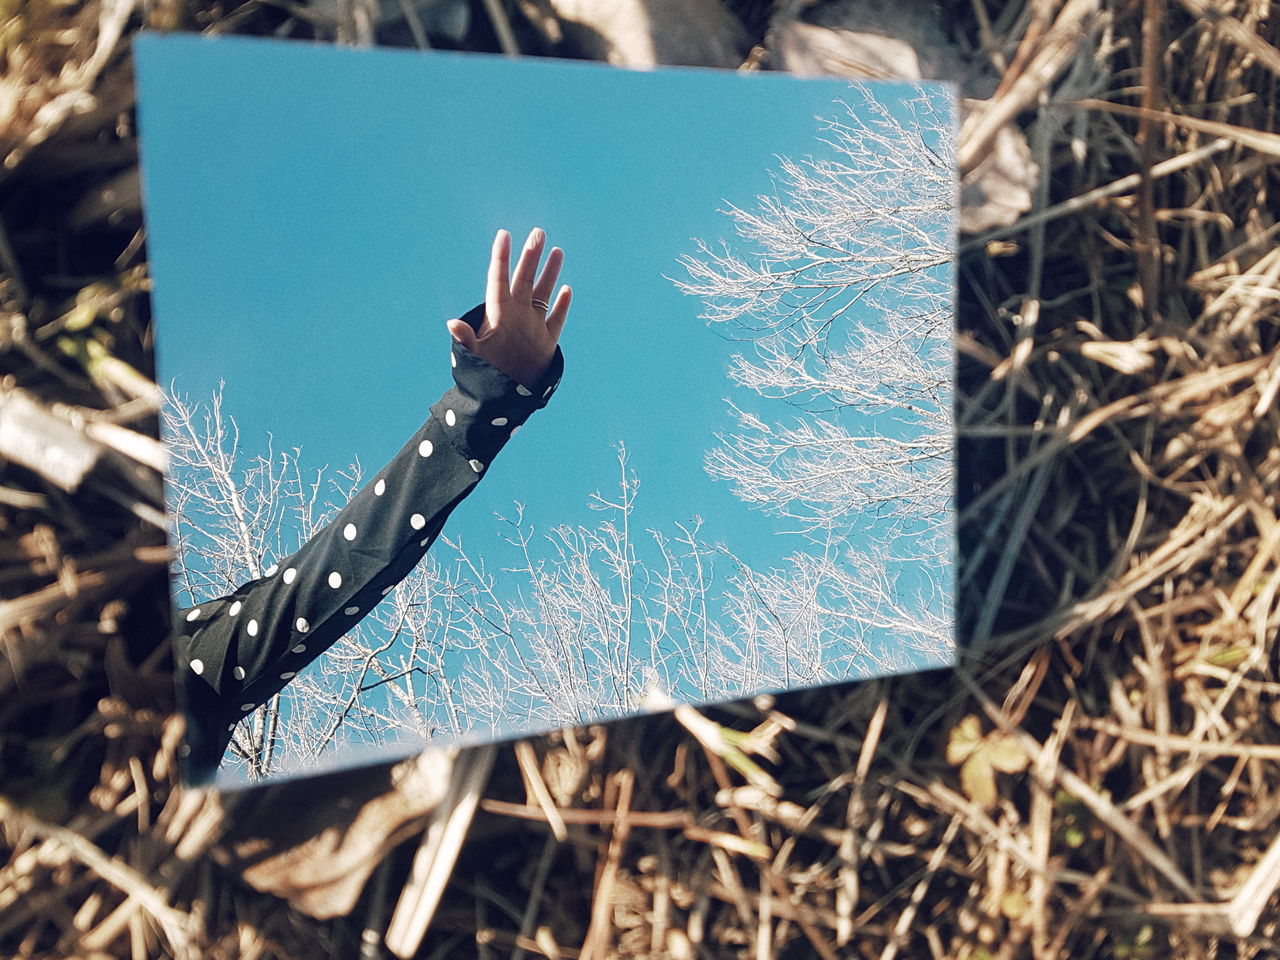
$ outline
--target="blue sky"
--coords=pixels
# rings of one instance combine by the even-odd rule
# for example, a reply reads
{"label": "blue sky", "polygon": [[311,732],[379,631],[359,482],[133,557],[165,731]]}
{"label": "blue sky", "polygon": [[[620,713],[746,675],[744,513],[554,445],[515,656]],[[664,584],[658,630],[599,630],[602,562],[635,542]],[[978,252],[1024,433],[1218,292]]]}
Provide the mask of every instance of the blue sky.
{"label": "blue sky", "polygon": [[[576,292],[563,340],[567,371],[557,397],[512,442],[445,529],[500,567],[504,559],[495,513],[523,501],[528,521],[541,533],[560,523],[594,524],[601,516],[586,507],[590,493],[617,489],[616,443],[624,440],[641,487],[632,525],[674,531],[672,522],[702,515],[706,539],[725,542],[749,564],[767,568],[806,544],[783,523],[745,506],[701,467],[715,434],[733,427],[724,397],[754,409],[753,397],[725,377],[731,355],[745,345],[726,341],[697,317],[703,304],[680,293],[664,275],[684,276],[675,258],[695,252],[694,238],[731,239],[725,201],[746,207],[771,188],[778,157],[821,153],[816,116],[832,116],[847,85],[840,81],[696,70],[637,73],[584,62],[511,60],[479,55],[348,49],[301,43],[187,36],[143,36],[139,41],[140,118],[160,380],[199,400],[225,380],[224,405],[240,426],[242,445],[255,450],[271,432],[280,446],[301,446],[306,466],[340,468],[358,457],[369,476],[394,454],[450,382],[446,322],[481,300],[492,235],[499,226],[512,230],[517,248],[535,224],[567,252],[563,278]],[[916,87],[883,85],[886,98],[917,96]]]}

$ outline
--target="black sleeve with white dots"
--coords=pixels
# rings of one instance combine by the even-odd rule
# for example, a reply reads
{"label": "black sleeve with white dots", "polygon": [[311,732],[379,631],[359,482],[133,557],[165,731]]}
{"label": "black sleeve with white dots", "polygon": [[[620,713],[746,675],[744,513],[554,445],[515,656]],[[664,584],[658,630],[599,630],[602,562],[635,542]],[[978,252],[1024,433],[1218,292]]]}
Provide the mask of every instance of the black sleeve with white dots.
{"label": "black sleeve with white dots", "polygon": [[[455,386],[430,408],[430,417],[395,457],[330,523],[296,552],[269,567],[261,577],[220,598],[176,612],[174,627],[178,676],[188,727],[186,759],[188,782],[203,782],[213,778],[237,721],[279,692],[292,678],[355,625],[415,567],[440,532],[449,514],[477,485],[500,450],[532,413],[546,404],[559,383],[564,361],[559,349],[539,384],[520,385],[455,342],[451,357]],[[484,317],[482,304],[462,317],[476,329]]]}

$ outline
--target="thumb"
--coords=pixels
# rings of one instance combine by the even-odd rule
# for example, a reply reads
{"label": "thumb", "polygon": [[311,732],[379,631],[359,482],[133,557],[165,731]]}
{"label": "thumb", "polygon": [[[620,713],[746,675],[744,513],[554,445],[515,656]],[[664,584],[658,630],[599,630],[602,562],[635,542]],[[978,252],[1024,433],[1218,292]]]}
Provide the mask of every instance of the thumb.
{"label": "thumb", "polygon": [[453,339],[459,344],[471,352],[475,352],[477,341],[475,333],[469,324],[459,319],[450,319],[446,325]]}

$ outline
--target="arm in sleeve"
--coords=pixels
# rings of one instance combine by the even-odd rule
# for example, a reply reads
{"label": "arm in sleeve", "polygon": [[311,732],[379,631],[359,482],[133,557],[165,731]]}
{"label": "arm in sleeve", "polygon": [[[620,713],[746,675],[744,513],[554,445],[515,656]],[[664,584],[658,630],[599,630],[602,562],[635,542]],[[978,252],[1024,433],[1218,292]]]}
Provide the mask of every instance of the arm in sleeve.
{"label": "arm in sleeve", "polygon": [[[533,412],[546,405],[559,383],[564,361],[559,349],[541,381],[526,388],[455,342],[450,356],[455,384],[430,410],[430,417],[383,470],[338,513],[334,520],[293,554],[268,568],[261,577],[216,600],[177,611],[174,628],[179,681],[188,720],[188,779],[212,777],[237,721],[281,690],[292,678],[356,624],[415,567],[440,532],[449,514],[478,484],[501,449]],[[461,318],[478,329],[484,309],[481,304]]]}

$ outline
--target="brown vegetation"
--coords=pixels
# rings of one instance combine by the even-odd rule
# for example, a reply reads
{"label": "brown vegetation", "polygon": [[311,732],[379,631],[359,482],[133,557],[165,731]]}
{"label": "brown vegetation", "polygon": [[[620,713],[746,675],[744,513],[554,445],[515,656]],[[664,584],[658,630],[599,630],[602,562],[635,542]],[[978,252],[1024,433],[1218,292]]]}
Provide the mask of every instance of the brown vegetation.
{"label": "brown vegetation", "polygon": [[[146,290],[127,41],[140,26],[326,37],[340,28],[292,0],[239,3],[44,0],[0,7],[0,312],[0,527],[0,764],[0,955],[300,957],[411,954],[420,956],[1017,958],[1256,957],[1280,954],[1280,758],[1275,635],[1280,622],[1280,418],[1279,23],[1266,0],[949,2],[954,35],[1001,74],[997,91],[970,109],[959,148],[963,171],[980,170],[1009,123],[1025,133],[1039,174],[1030,212],[1013,225],[962,238],[959,266],[959,622],[968,646],[959,668],[535,738],[459,759],[443,799],[439,771],[405,764],[221,798],[178,786],[159,509]],[[495,48],[555,34],[545,5],[484,3],[463,46]],[[449,831],[479,794],[479,809],[424,940],[436,880],[426,867],[449,863]],[[344,872],[304,879],[326,857]]]}

